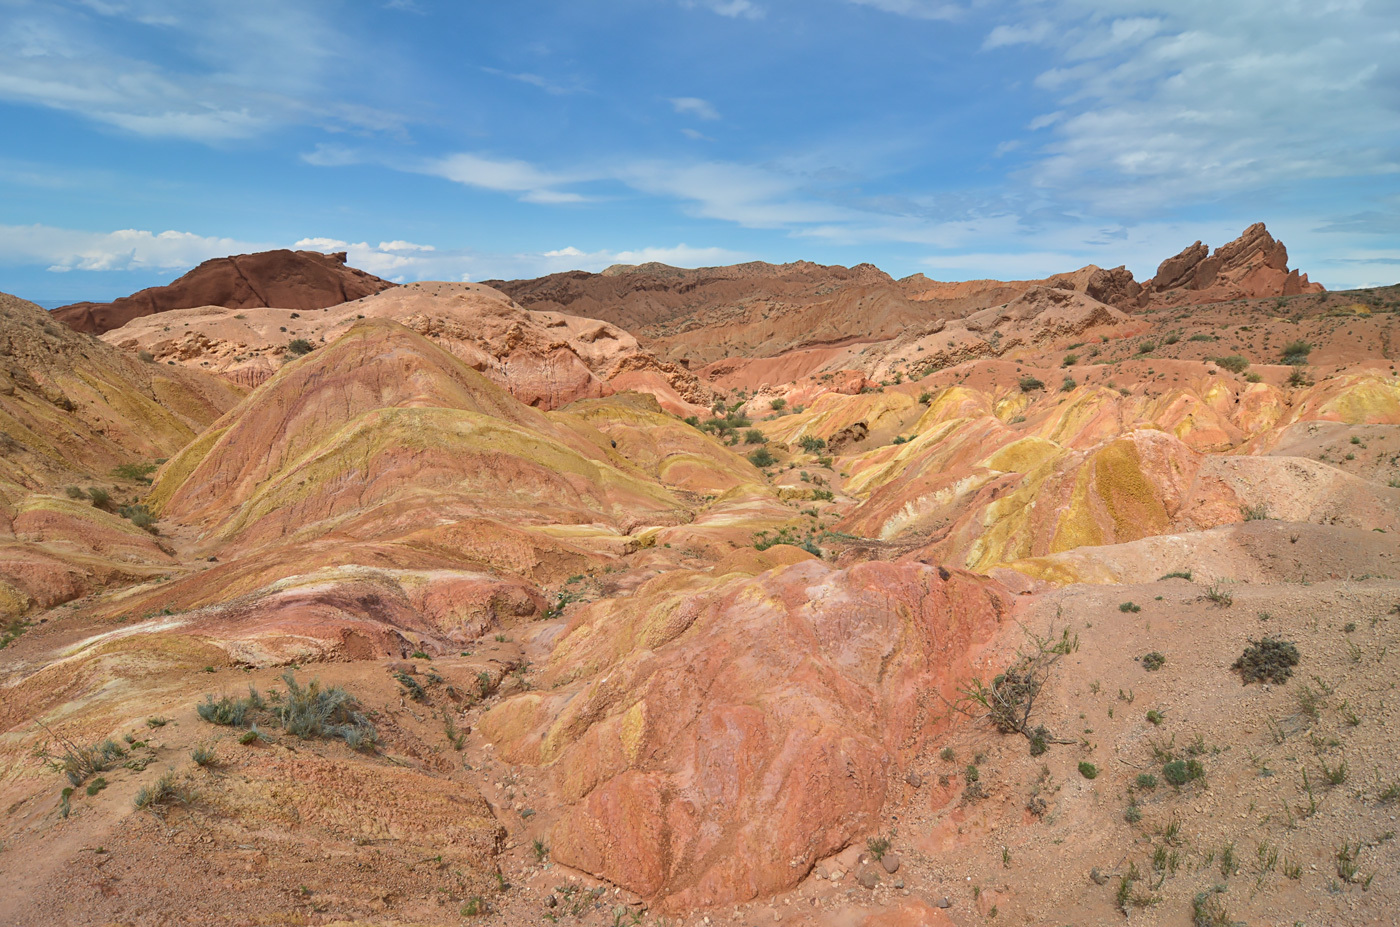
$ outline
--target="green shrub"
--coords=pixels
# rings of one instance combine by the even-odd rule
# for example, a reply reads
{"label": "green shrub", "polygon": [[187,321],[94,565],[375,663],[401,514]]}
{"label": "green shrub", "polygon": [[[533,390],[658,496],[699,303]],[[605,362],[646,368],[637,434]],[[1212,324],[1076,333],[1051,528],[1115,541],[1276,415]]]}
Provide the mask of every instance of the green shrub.
{"label": "green shrub", "polygon": [[1158,784],[1157,776],[1149,773],[1141,773],[1136,778],[1136,784],[1138,788],[1148,791],[1155,790]]}
{"label": "green shrub", "polygon": [[749,429],[744,434],[744,442],[747,444],[759,444],[757,445],[767,444],[768,440],[759,429]]}
{"label": "green shrub", "polygon": [[1098,768],[1092,763],[1085,761],[1081,761],[1078,765],[1078,770],[1082,776],[1086,779],[1092,780],[1096,778],[1099,773]]}
{"label": "green shrub", "polygon": [[1136,613],[1141,611],[1141,607],[1130,601],[1121,603],[1118,607],[1120,612],[1127,613]]}
{"label": "green shrub", "polygon": [[787,406],[787,400],[783,398],[778,398],[770,401],[770,408],[774,411],[780,411]]}
{"label": "green shrub", "polygon": [[816,453],[825,449],[828,443],[823,439],[812,435],[802,435],[798,441],[799,445],[803,451],[810,453]]}
{"label": "green shrub", "polygon": [[1043,382],[1033,376],[1022,376],[1018,381],[1018,385],[1022,392],[1029,392],[1037,390],[1043,390],[1044,386]]}
{"label": "green shrub", "polygon": [[1141,659],[1142,667],[1149,671],[1154,671],[1158,670],[1165,664],[1166,660],[1165,656],[1159,652],[1154,651],[1144,655]]}
{"label": "green shrub", "polygon": [[104,509],[110,505],[110,495],[106,490],[99,487],[90,487],[88,490],[88,495],[92,505],[97,508]]}
{"label": "green shrub", "polygon": [[1269,637],[1256,641],[1252,640],[1231,668],[1241,673],[1243,683],[1262,682],[1285,683],[1292,674],[1292,668],[1300,662],[1299,652],[1293,643]]}
{"label": "green shrub", "polygon": [[40,755],[49,768],[62,772],[74,788],[81,786],[93,775],[111,769],[127,756],[127,751],[117,743],[109,739],[89,745],[81,745],[61,738],[62,753],[51,753],[46,746]]}
{"label": "green shrub", "polygon": [[771,466],[777,462],[776,457],[769,451],[767,447],[759,447],[758,449],[749,454],[747,459],[756,467],[763,468]]}
{"label": "green shrub", "polygon": [[306,339],[302,338],[298,338],[289,341],[285,349],[286,353],[299,357],[314,351],[314,345]]}
{"label": "green shrub", "polygon": [[212,767],[218,765],[218,761],[215,749],[213,745],[200,745],[195,747],[191,754],[191,758],[199,767]]}
{"label": "green shrub", "polygon": [[1209,358],[1213,361],[1220,367],[1230,372],[1237,374],[1242,373],[1249,367],[1250,363],[1247,359],[1239,355],[1233,355],[1229,356]]}
{"label": "green shrub", "polygon": [[1203,778],[1205,772],[1202,765],[1198,760],[1192,759],[1188,760],[1174,759],[1164,764],[1163,771],[1163,778],[1170,784],[1179,788],[1195,780]]}
{"label": "green shrub", "polygon": [[173,770],[167,772],[153,784],[142,788],[135,797],[134,806],[136,810],[152,809],[178,802],[187,804],[193,797],[193,793],[186,787],[178,783]]}
{"label": "green shrub", "polygon": [[159,467],[153,463],[145,463],[141,464],[130,463],[120,465],[113,469],[112,475],[116,478],[151,483],[150,477]]}
{"label": "green shrub", "polygon": [[1309,342],[1302,340],[1295,340],[1286,344],[1282,351],[1282,359],[1283,363],[1295,366],[1305,364],[1313,347]]}
{"label": "green shrub", "polygon": [[834,499],[834,495],[833,491],[826,489],[819,488],[812,491],[812,496],[814,500],[821,501],[831,501]]}
{"label": "green shrub", "polygon": [[1077,386],[1077,382],[1072,376],[1065,376],[1062,382],[1061,391],[1064,392],[1068,392],[1074,390]]}

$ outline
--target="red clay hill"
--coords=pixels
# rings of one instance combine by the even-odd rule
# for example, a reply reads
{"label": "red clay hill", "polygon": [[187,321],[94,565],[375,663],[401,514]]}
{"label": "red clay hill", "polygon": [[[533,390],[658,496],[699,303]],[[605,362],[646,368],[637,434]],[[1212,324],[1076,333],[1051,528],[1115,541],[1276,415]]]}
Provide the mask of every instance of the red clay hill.
{"label": "red clay hill", "polygon": [[1258,222],[1212,254],[1199,241],[1161,264],[1155,277],[1140,284],[1124,266],[1107,270],[1093,265],[1038,280],[940,282],[919,274],[896,280],[872,265],[828,266],[802,261],[779,265],[758,262],[720,267],[683,269],[657,263],[613,266],[597,274],[573,271],[530,280],[485,281],[528,309],[553,311],[603,320],[632,332],[646,348],[662,358],[698,367],[731,357],[771,357],[797,350],[826,349],[888,340],[943,320],[953,320],[1016,300],[1035,287],[1070,290],[1129,313],[1145,309],[1234,299],[1288,296],[1323,292],[1322,286],[1287,268],[1287,249]]}
{"label": "red clay hill", "polygon": [[133,319],[171,310],[208,306],[242,309],[272,307],[297,310],[321,309],[381,292],[396,285],[346,264],[346,252],[328,254],[283,249],[207,260],[169,285],[148,288],[109,303],[80,302],[53,310],[53,316],[79,331],[98,335],[122,326]]}

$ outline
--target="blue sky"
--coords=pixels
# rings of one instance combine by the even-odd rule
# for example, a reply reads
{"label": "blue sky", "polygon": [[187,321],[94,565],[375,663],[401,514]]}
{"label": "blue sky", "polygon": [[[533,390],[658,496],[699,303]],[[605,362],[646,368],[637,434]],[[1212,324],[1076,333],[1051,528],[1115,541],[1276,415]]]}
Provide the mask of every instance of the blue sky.
{"label": "blue sky", "polygon": [[1292,263],[1333,289],[1400,281],[1400,0],[1169,2],[1057,0],[458,0],[0,0],[0,289],[40,300],[106,299],[167,280],[207,257],[279,246],[350,250],[352,263],[394,280],[516,277],[653,259],[688,266],[750,260],[873,263],[898,277],[920,271],[938,279],[1035,277],[1096,262],[1150,276],[1159,261],[1199,238],[1216,247],[1259,219],[1289,246]]}

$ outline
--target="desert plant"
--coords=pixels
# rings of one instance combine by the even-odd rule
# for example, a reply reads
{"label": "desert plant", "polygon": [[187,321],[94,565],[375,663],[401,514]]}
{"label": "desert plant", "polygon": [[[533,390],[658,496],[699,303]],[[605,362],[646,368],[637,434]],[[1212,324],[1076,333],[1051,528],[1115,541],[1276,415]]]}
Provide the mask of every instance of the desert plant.
{"label": "desert plant", "polygon": [[177,781],[174,771],[170,770],[163,774],[154,784],[142,787],[135,797],[134,806],[136,810],[150,809],[154,810],[176,802],[186,804],[192,800],[193,794],[191,790]]}
{"label": "desert plant", "polygon": [[1099,772],[1098,768],[1092,763],[1085,761],[1081,761],[1078,765],[1078,772],[1086,779],[1092,780],[1096,778]]}
{"label": "desert plant", "polygon": [[1165,664],[1166,660],[1165,656],[1159,652],[1154,651],[1146,654],[1141,658],[1141,663],[1144,669],[1151,671],[1159,670]]}
{"label": "desert plant", "polygon": [[314,345],[306,339],[302,338],[296,338],[288,342],[285,349],[286,353],[298,357],[309,353],[314,350]]}
{"label": "desert plant", "polygon": [[1197,760],[1193,759],[1189,760],[1174,759],[1164,764],[1163,771],[1163,778],[1170,784],[1179,788],[1191,782],[1204,777],[1204,770],[1202,764]]}
{"label": "desert plant", "polygon": [[1296,366],[1306,363],[1313,346],[1309,342],[1302,340],[1294,340],[1286,344],[1282,350],[1282,359],[1283,363]]}
{"label": "desert plant", "polygon": [[744,444],[756,444],[760,445],[765,444],[769,441],[759,429],[749,429],[744,432]]}
{"label": "desert plant", "polygon": [[59,735],[53,735],[60,742],[61,752],[52,752],[47,745],[41,749],[40,756],[48,767],[64,774],[74,788],[82,786],[90,777],[113,768],[128,755],[128,751],[110,739],[91,744],[81,745]]}
{"label": "desert plant", "polygon": [[1231,667],[1241,674],[1243,683],[1264,682],[1285,683],[1292,674],[1292,668],[1300,662],[1299,652],[1293,643],[1269,637],[1258,640],[1253,640]]}
{"label": "desert plant", "polygon": [[90,487],[88,490],[88,495],[92,505],[97,508],[104,509],[110,505],[111,498],[109,492],[99,487]]}
{"label": "desert plant", "polygon": [[802,450],[809,453],[816,453],[826,448],[827,443],[824,439],[811,435],[803,435],[798,439],[798,443]]}
{"label": "desert plant", "polygon": [[1225,891],[1222,885],[1199,893],[1192,900],[1192,927],[1233,927],[1234,923],[1219,896]]}
{"label": "desert plant", "polygon": [[1233,598],[1222,586],[1217,583],[1212,583],[1205,591],[1204,597],[1213,603],[1222,607],[1230,607],[1233,603]]}
{"label": "desert plant", "polygon": [[1070,376],[1065,376],[1062,382],[1061,389],[1062,392],[1068,392],[1074,390],[1078,385],[1076,380]]}
{"label": "desert plant", "polygon": [[1021,377],[1018,381],[1018,385],[1022,392],[1028,392],[1045,389],[1042,381],[1033,376],[1028,375]]}
{"label": "desert plant", "polygon": [[1121,603],[1118,607],[1120,612],[1127,613],[1135,613],[1141,611],[1141,607],[1130,601]]}
{"label": "desert plant", "polygon": [[1188,570],[1182,571],[1174,571],[1163,575],[1160,580],[1179,578],[1191,581],[1193,577],[1192,571]]}
{"label": "desert plant", "polygon": [[776,463],[777,459],[764,445],[757,449],[748,455],[747,459],[755,466],[761,468],[769,467]]}
{"label": "desert plant", "polygon": [[1269,516],[1267,506],[1263,503],[1259,503],[1254,505],[1242,505],[1240,508],[1241,515],[1245,521],[1264,520],[1268,520]]}
{"label": "desert plant", "polygon": [[1137,776],[1135,781],[1138,788],[1148,791],[1155,790],[1158,784],[1157,776],[1149,773],[1142,773]]}
{"label": "desert plant", "polygon": [[891,843],[889,839],[884,837],[872,837],[867,840],[867,852],[871,858],[877,861],[881,860],[890,849]]}
{"label": "desert plant", "polygon": [[191,753],[191,758],[199,767],[212,767],[218,765],[218,760],[215,749],[213,745],[198,745]]}
{"label": "desert plant", "polygon": [[1232,356],[1217,357],[1209,358],[1218,366],[1230,372],[1237,374],[1242,373],[1249,367],[1250,363],[1248,359],[1240,355],[1230,355]]}

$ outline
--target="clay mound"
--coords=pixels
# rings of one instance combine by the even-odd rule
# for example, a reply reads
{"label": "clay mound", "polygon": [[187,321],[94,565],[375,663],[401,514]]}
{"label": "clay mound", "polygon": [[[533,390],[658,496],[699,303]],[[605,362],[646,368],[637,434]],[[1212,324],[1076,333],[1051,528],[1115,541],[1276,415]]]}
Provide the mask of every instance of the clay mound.
{"label": "clay mound", "polygon": [[181,309],[212,305],[235,309],[274,307],[304,311],[336,305],[389,289],[395,284],[347,265],[345,251],[331,254],[285,249],[212,259],[201,264],[168,285],[148,288],[108,303],[79,302],[53,310],[53,316],[79,331],[98,334],[118,328],[135,318]]}
{"label": "clay mound", "polygon": [[1161,263],[1156,274],[1143,288],[1143,300],[1155,303],[1206,303],[1245,298],[1272,297],[1324,292],[1322,285],[1309,282],[1307,275],[1288,268],[1286,247],[1270,235],[1263,223],[1256,223],[1245,230],[1240,237],[1210,253],[1208,247],[1199,241]]}
{"label": "clay mound", "polygon": [[[202,525],[245,546],[318,534],[335,526],[363,539],[437,523],[448,512],[504,515],[508,521],[624,524],[646,515],[673,521],[680,506],[665,491],[629,468],[610,448],[605,450],[518,401],[424,337],[390,320],[363,320],[333,344],[289,365],[176,457],[160,472],[152,499],[166,517]],[[383,520],[377,527],[361,523],[372,515]]]}
{"label": "clay mound", "polygon": [[889,788],[946,717],[943,705],[1010,608],[996,582],[917,564],[863,564],[845,572],[810,560],[753,577],[737,573],[721,579],[663,576],[632,597],[583,609],[558,642],[541,688],[502,703],[483,718],[482,728],[512,762],[551,767],[560,813],[551,841],[555,860],[609,880],[675,911],[748,900],[792,887],[814,864],[875,829]]}
{"label": "clay mound", "polygon": [[72,482],[109,479],[112,468],[171,456],[241,398],[242,390],[200,372],[143,362],[94,339],[52,322],[40,306],[0,293],[0,481],[9,481],[33,490],[50,490]]}
{"label": "clay mound", "polygon": [[557,313],[525,311],[500,292],[479,284],[428,282],[410,284],[317,312],[298,312],[276,308],[237,310],[213,306],[167,312],[158,317],[140,318],[103,336],[107,342],[133,352],[147,352],[157,360],[214,372],[252,388],[266,381],[292,357],[287,345],[298,338],[312,345],[333,342],[361,318],[390,318],[428,337],[528,405],[551,410],[583,398],[597,398],[628,389],[652,393],[672,411],[688,414],[713,401],[713,392],[683,366],[660,362],[639,348],[636,338],[605,322]]}

